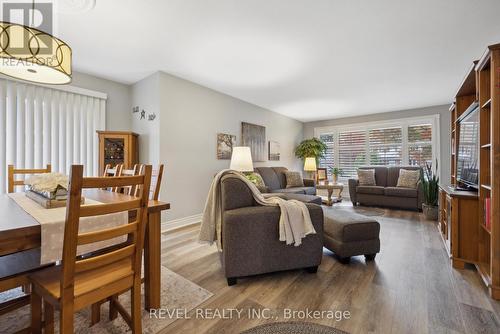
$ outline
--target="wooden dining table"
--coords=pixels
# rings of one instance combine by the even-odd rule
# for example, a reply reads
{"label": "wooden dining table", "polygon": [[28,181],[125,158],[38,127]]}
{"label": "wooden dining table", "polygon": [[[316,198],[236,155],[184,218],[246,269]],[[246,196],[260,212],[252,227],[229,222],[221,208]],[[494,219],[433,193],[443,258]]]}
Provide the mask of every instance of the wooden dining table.
{"label": "wooden dining table", "polygon": [[[31,250],[39,249],[41,245],[41,226],[35,219],[26,212],[11,198],[6,194],[0,196],[0,257]],[[156,200],[150,200],[148,204],[148,219],[146,227],[146,231],[144,247],[144,258],[145,310],[161,308],[160,302],[161,298],[161,211],[170,209],[170,204],[168,203]],[[108,203],[119,202],[129,200],[131,196],[119,193],[96,189],[87,189],[82,191],[82,196],[103,203]]]}

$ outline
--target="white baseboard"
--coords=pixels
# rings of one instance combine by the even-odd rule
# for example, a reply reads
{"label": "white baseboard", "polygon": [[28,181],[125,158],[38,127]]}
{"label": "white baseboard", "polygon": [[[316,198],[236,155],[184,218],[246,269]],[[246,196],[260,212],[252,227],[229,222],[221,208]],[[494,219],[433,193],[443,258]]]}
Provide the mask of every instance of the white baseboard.
{"label": "white baseboard", "polygon": [[168,221],[162,222],[161,227],[161,231],[162,233],[176,229],[200,223],[201,222],[202,214],[200,214],[202,213],[194,215],[180,218]]}

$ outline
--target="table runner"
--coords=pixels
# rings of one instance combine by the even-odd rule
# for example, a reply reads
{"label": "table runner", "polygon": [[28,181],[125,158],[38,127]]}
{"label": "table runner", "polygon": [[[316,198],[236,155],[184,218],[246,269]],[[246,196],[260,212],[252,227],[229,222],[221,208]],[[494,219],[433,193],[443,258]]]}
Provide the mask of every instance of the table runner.
{"label": "table runner", "polygon": [[[62,254],[64,235],[66,209],[65,207],[49,209],[43,207],[34,201],[26,197],[25,193],[12,193],[8,196],[13,199],[19,206],[36,220],[41,226],[41,264],[53,263],[62,259]],[[79,231],[81,233],[104,229],[122,225],[128,223],[128,211],[98,216],[84,217],[80,218]],[[86,245],[79,246],[77,250],[78,255],[87,253],[126,241],[126,236],[122,236],[116,238]],[[93,205],[100,204],[100,202],[85,198],[85,205]]]}

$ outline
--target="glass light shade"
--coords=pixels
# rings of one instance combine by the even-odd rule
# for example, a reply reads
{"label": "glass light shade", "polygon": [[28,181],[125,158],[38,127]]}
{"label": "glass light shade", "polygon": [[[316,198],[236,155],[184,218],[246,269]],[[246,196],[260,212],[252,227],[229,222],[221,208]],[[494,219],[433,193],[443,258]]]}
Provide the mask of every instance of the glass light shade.
{"label": "glass light shade", "polygon": [[316,163],[316,158],[312,157],[307,157],[305,160],[304,167],[304,171],[316,171],[317,168]]}
{"label": "glass light shade", "polygon": [[71,82],[72,66],[72,50],[67,44],[59,39],[37,29],[18,24],[6,22],[0,22],[0,73],[16,78],[37,83],[50,84],[66,84]]}
{"label": "glass light shade", "polygon": [[250,147],[233,147],[230,165],[230,169],[242,172],[253,172],[253,164],[251,154]]}

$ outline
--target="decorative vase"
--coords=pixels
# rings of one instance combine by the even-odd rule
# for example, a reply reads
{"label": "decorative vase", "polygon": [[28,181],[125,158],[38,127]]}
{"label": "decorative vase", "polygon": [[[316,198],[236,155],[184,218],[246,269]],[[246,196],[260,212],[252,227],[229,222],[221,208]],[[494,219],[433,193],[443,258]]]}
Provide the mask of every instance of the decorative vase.
{"label": "decorative vase", "polygon": [[431,220],[436,221],[438,220],[438,206],[434,206],[423,203],[422,206],[423,213],[427,220]]}
{"label": "decorative vase", "polygon": [[332,174],[333,183],[337,183],[338,179],[338,175],[334,174]]}

